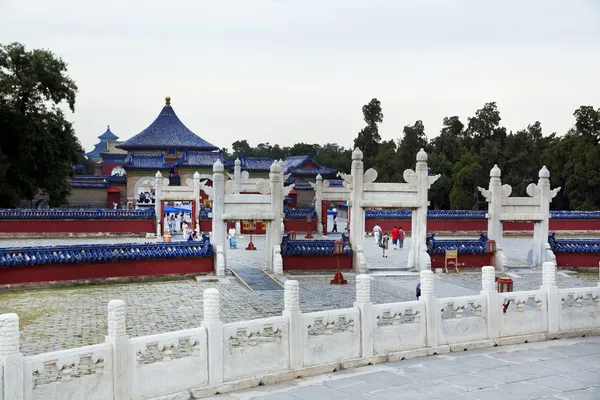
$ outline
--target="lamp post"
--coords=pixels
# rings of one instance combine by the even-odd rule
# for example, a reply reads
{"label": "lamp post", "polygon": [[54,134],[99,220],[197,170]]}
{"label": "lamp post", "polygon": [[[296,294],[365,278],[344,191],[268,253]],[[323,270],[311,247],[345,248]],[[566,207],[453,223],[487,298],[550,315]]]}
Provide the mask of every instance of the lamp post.
{"label": "lamp post", "polygon": [[336,240],[334,243],[334,253],[333,253],[336,258],[337,264],[337,269],[336,273],[334,277],[330,282],[330,284],[338,284],[342,285],[348,283],[346,279],[344,279],[340,269],[340,257],[343,253],[343,242],[340,240]]}
{"label": "lamp post", "polygon": [[306,220],[307,226],[307,233],[305,237],[307,239],[312,239],[313,237],[311,233],[311,227],[312,219],[312,215],[308,215]]}
{"label": "lamp post", "polygon": [[255,229],[255,224],[253,220],[252,220],[249,222],[248,229],[250,233],[250,240],[248,245],[245,250],[257,250],[253,243],[252,238],[253,240],[253,236],[252,236]]}

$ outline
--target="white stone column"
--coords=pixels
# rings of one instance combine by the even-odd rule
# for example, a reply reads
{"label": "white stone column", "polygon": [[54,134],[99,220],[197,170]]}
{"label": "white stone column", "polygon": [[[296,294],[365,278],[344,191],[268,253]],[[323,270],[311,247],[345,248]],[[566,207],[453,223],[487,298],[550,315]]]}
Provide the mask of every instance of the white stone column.
{"label": "white stone column", "polygon": [[496,164],[490,171],[489,196],[487,199],[488,203],[488,230],[487,235],[489,240],[495,240],[497,245],[498,246],[502,247],[502,241],[503,237],[502,224],[500,220],[500,216],[502,207],[502,194],[501,171]]}
{"label": "white stone column", "polygon": [[303,350],[302,313],[299,304],[299,285],[298,281],[292,280],[287,280],[284,285],[284,310],[282,316],[289,318],[289,345],[290,363],[289,368],[293,370],[303,368]]}
{"label": "white stone column", "polygon": [[315,209],[317,216],[317,230],[319,234],[323,234],[323,218],[328,218],[328,215],[322,216],[322,204],[323,182],[323,178],[319,173],[316,177],[316,184],[314,185],[315,193]]}
{"label": "white stone column", "polygon": [[161,227],[164,221],[164,217],[161,209],[162,199],[162,174],[158,170],[155,175],[155,209],[156,225],[156,229],[157,239],[161,239]]}
{"label": "white stone column", "polygon": [[[213,191],[214,195],[212,213],[212,233],[211,238],[214,251],[217,255],[217,249],[221,246],[224,252],[226,248],[225,223],[222,218],[224,210],[225,184],[224,181],[224,167],[220,160],[217,160],[213,166]],[[226,266],[226,257],[224,257],[225,268]],[[215,264],[217,261],[217,257],[215,257]],[[217,265],[215,265],[215,272],[217,269]]]}
{"label": "white stone column", "polygon": [[437,346],[439,341],[438,331],[441,320],[440,308],[434,293],[434,289],[433,272],[430,270],[425,270],[420,272],[421,294],[420,301],[425,301],[426,311],[426,342],[429,347]]}
{"label": "white stone column", "polygon": [[539,177],[537,188],[539,192],[540,212],[544,219],[534,224],[534,232],[532,258],[533,265],[536,266],[542,265],[545,260],[545,255],[546,243],[548,243],[550,210],[550,204],[552,200],[552,196],[550,186],[550,174],[546,166],[543,166],[538,175]]}
{"label": "white stone column", "polygon": [[370,295],[370,289],[371,277],[365,274],[361,274],[356,276],[356,301],[354,306],[359,308],[360,312],[361,346],[361,355],[363,358],[368,357],[372,357],[374,353],[374,346],[373,342],[374,338],[374,313]]}
{"label": "white stone column", "polygon": [[235,161],[234,164],[234,181],[236,185],[241,185],[241,162],[238,157]]}
{"label": "white stone column", "polygon": [[193,218],[193,222],[194,222],[196,227],[198,227],[200,222],[199,220],[200,212],[200,174],[196,171],[193,176],[193,186],[194,194],[193,192],[194,200],[193,200],[195,207],[195,211],[191,218]]}
{"label": "white stone column", "polygon": [[548,304],[548,330],[549,334],[557,334],[559,330],[559,314],[561,307],[561,301],[556,284],[556,264],[553,262],[544,262],[542,265],[542,286],[539,288],[546,291]]}
{"label": "white stone column", "polygon": [[223,382],[223,373],[224,369],[223,360],[223,325],[220,318],[220,306],[219,293],[218,289],[212,288],[204,290],[203,306],[204,312],[202,326],[207,330],[208,342],[208,361],[209,385],[217,385]]}
{"label": "white stone column", "polygon": [[272,274],[273,270],[274,252],[275,246],[280,246],[282,233],[281,226],[281,216],[283,212],[283,187],[281,169],[281,165],[278,161],[274,161],[271,166],[269,175],[271,196],[271,212],[275,219],[267,221],[266,238],[266,271]]}
{"label": "white stone column", "polygon": [[[280,238],[284,234],[285,230],[284,219],[285,216],[284,211],[284,193],[283,189],[285,185],[285,165],[284,161],[280,158],[279,164],[281,171],[280,173],[281,177],[280,181],[281,193],[280,210],[279,214],[280,216],[278,220],[280,224]],[[282,240],[279,240],[279,245]]]}
{"label": "white stone column", "polygon": [[492,266],[484,266],[482,269],[482,287],[481,294],[487,296],[488,331],[488,339],[494,339],[499,337],[499,327],[500,309],[498,303],[499,302],[496,283],[495,280],[495,268]]}
{"label": "white stone column", "polygon": [[416,166],[415,170],[417,178],[418,196],[419,207],[413,211],[417,215],[413,216],[413,227],[415,231],[411,233],[413,263],[420,270],[424,270],[428,269],[428,264],[430,269],[430,261],[428,262],[428,257],[426,245],[427,223],[428,193],[429,183],[427,161],[428,157],[424,149],[420,149],[416,157]]}
{"label": "white stone column", "polygon": [[350,199],[351,212],[350,219],[350,240],[353,251],[353,267],[355,271],[359,270],[360,264],[358,257],[358,246],[364,246],[364,235],[365,215],[364,210],[361,206],[363,194],[364,173],[363,154],[359,148],[355,148],[352,154],[352,163],[351,167],[352,185]]}
{"label": "white stone column", "polygon": [[24,363],[23,356],[20,352],[19,318],[17,314],[11,313],[0,315],[0,399],[5,400],[24,400]]}
{"label": "white stone column", "polygon": [[111,300],[108,304],[108,334],[105,338],[105,342],[111,344],[113,352],[113,376],[114,400],[130,400],[132,393],[131,386],[131,372],[135,365],[135,359],[130,359],[129,342],[129,338],[126,333],[126,317],[125,302],[122,300]]}

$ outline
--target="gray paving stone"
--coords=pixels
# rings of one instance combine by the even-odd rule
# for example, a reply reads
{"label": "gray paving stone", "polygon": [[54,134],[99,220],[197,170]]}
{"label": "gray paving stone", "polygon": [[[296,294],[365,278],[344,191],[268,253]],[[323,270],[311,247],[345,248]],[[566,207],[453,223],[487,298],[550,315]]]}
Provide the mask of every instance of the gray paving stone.
{"label": "gray paving stone", "polygon": [[560,391],[534,383],[523,381],[525,382],[516,382],[500,385],[497,388],[501,391],[512,394],[531,397],[536,398],[534,397],[550,396],[555,395],[561,393]]}
{"label": "gray paving stone", "polygon": [[583,383],[575,380],[564,377],[564,375],[559,375],[558,377],[554,376],[551,377],[537,378],[527,381],[527,382],[548,387],[554,389],[564,392],[574,391],[579,390],[586,389],[589,385]]}
{"label": "gray paving stone", "polygon": [[410,383],[410,380],[400,374],[387,371],[381,371],[368,374],[361,375],[360,379],[380,385],[386,387],[391,387],[405,385]]}
{"label": "gray paving stone", "polygon": [[513,366],[504,366],[506,367],[501,367],[474,372],[475,375],[488,377],[499,380],[504,383],[508,383],[521,381],[535,378],[534,376],[523,372],[523,371],[518,370]]}
{"label": "gray paving stone", "polygon": [[[583,370],[569,373],[560,374],[561,377],[572,380],[576,381],[581,382],[589,386],[589,385],[600,386],[600,373],[592,370]],[[596,364],[600,364],[600,358],[596,358]]]}
{"label": "gray paving stone", "polygon": [[336,389],[338,391],[346,394],[347,395],[357,395],[368,394],[374,392],[380,391],[386,389],[386,387],[372,382],[361,380],[357,380],[354,384],[347,386],[343,386]]}
{"label": "gray paving stone", "polygon": [[[492,387],[479,390],[474,390],[467,393],[466,392],[466,396],[473,399],[490,400],[508,400],[506,399],[515,400],[527,400],[531,399],[531,397],[518,394],[511,394],[507,396],[507,393],[501,390],[496,387]],[[445,396],[444,399],[448,399]]]}
{"label": "gray paving stone", "polygon": [[290,391],[288,393],[299,398],[307,400],[327,400],[331,399],[332,400],[344,398],[344,399],[349,396],[342,392],[320,385],[312,385],[298,388]]}
{"label": "gray paving stone", "polygon": [[457,386],[464,388],[468,390],[475,390],[495,386],[502,384],[502,381],[494,378],[482,376],[471,374],[462,374],[458,377],[448,378],[441,378],[442,381]]}

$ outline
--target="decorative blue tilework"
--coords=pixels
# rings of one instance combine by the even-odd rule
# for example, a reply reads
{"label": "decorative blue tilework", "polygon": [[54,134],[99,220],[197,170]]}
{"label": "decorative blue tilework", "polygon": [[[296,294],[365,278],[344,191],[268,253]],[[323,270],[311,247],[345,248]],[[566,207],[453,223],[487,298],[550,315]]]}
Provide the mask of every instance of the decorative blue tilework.
{"label": "decorative blue tilework", "polygon": [[71,187],[74,188],[97,188],[106,189],[111,186],[111,183],[107,181],[103,182],[98,181],[92,182],[76,182],[76,181],[71,183]]}
{"label": "decorative blue tilework", "polygon": [[100,142],[96,144],[93,150],[85,154],[89,159],[101,159],[100,153],[108,149],[108,141],[115,141],[119,139],[114,133],[110,131],[110,126],[108,126],[106,131],[102,135],[98,136]]}
{"label": "decorative blue tilework", "polygon": [[484,254],[487,250],[487,243],[488,239],[486,235],[482,234],[479,239],[452,239],[436,240],[433,233],[430,236],[426,238],[427,250],[428,254],[444,254],[448,250],[457,250],[459,254]]}
{"label": "decorative blue tilework", "polygon": [[152,169],[162,169],[171,168],[174,166],[172,164],[166,163],[164,155],[155,156],[145,155],[136,155],[135,153],[131,153],[127,158],[123,166],[125,168]]}
{"label": "decorative blue tilework", "polygon": [[272,157],[248,157],[242,156],[240,160],[241,164],[241,169],[249,171],[258,171],[269,172],[273,161]]}
{"label": "decorative blue tilework", "polygon": [[22,267],[34,265],[57,264],[71,264],[106,263],[122,261],[185,258],[213,257],[213,250],[209,239],[205,236],[201,241],[173,243],[149,243],[139,244],[135,243],[125,244],[107,244],[55,246],[13,248],[0,248],[0,267]]}
{"label": "decorative blue tilework", "polygon": [[0,209],[0,219],[60,219],[58,220],[68,219],[154,219],[155,215],[154,208],[132,210],[112,209],[86,209],[64,208],[56,208],[54,209]]}
{"label": "decorative blue tilework", "polygon": [[[283,237],[281,245],[281,255],[314,256],[333,256],[334,250],[334,240],[292,240],[289,233]],[[342,234],[343,249],[344,255],[352,255],[353,253],[348,237],[344,234]]]}
{"label": "decorative blue tilework", "polygon": [[551,250],[555,253],[589,253],[600,254],[600,239],[597,238],[593,239],[574,239],[570,238],[564,239],[557,239],[554,232],[548,238],[548,243],[550,244]]}
{"label": "decorative blue tilework", "polygon": [[184,159],[173,163],[178,166],[191,166],[208,167],[212,167],[217,160],[223,161],[223,155],[221,151],[190,151],[184,153]]}
{"label": "decorative blue tilework", "polygon": [[284,212],[285,216],[284,219],[291,220],[305,220],[309,215],[312,216],[313,220],[316,220],[317,216],[315,209],[311,208],[289,208],[285,207]]}
{"label": "decorative blue tilework", "polygon": [[154,149],[159,148],[180,148],[178,149],[186,148],[192,150],[219,150],[219,148],[201,138],[195,134],[184,125],[177,116],[173,108],[167,103],[158,116],[149,127],[130,139],[115,147],[127,150],[145,148],[150,148]]}

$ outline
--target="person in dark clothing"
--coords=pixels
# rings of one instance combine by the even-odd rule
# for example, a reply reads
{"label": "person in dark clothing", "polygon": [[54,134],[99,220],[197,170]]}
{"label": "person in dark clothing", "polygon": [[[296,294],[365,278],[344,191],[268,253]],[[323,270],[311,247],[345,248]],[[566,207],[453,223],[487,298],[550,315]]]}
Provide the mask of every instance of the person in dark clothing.
{"label": "person in dark clothing", "polygon": [[419,300],[421,296],[421,283],[419,282],[416,287],[416,296],[417,300]]}
{"label": "person in dark clothing", "polygon": [[333,226],[332,233],[335,232],[337,233],[338,232],[337,225],[337,215],[334,214],[333,217]]}

